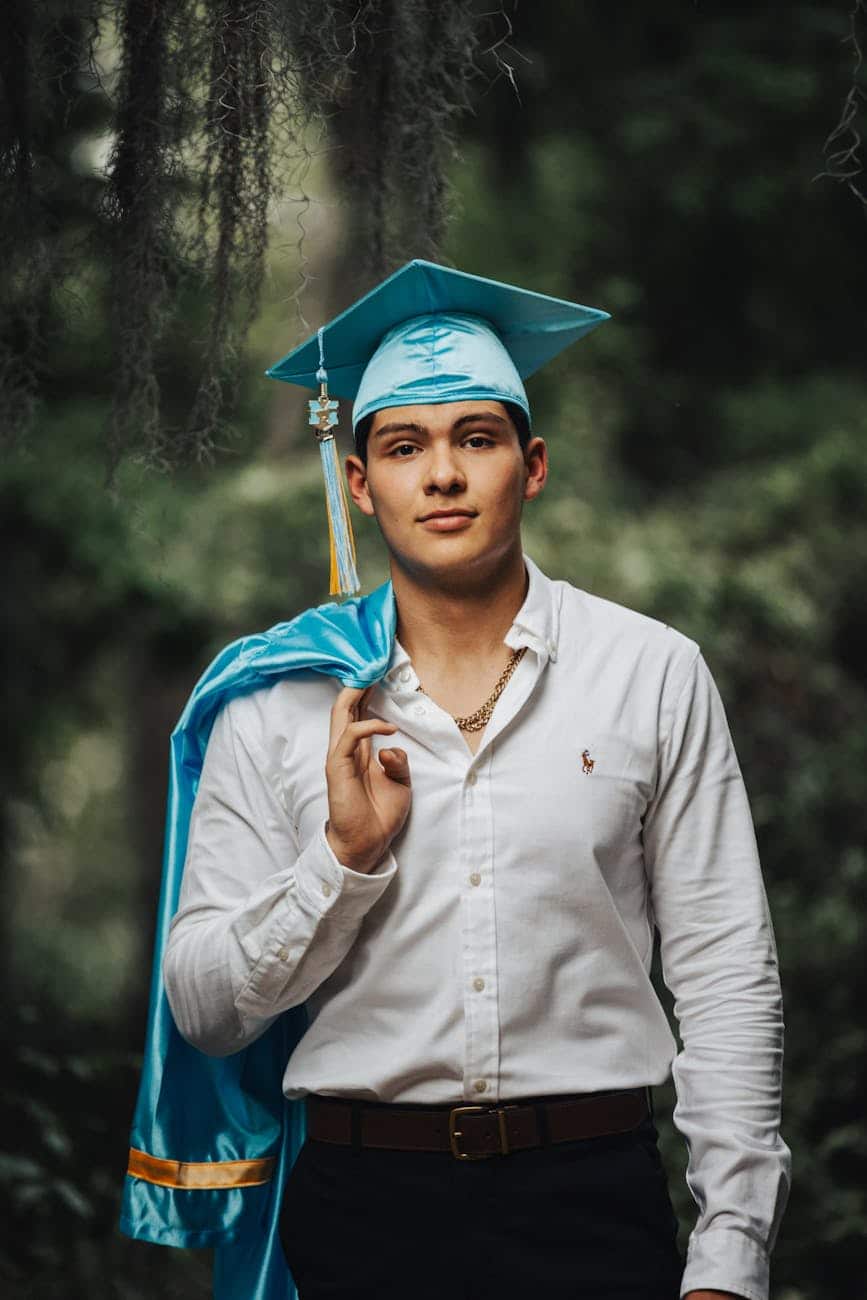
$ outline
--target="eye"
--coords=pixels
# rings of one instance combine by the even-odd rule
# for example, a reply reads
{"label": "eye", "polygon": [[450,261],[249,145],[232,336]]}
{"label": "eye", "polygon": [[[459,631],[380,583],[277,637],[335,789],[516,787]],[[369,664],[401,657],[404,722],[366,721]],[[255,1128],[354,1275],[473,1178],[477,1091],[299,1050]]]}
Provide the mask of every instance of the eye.
{"label": "eye", "polygon": [[[496,446],[495,440],[487,435],[481,433],[466,436],[464,440],[465,445],[472,442],[482,444],[488,446]],[[392,457],[406,459],[410,457],[399,454],[406,449],[412,451],[417,450],[416,445],[408,443],[396,444],[387,454]]]}

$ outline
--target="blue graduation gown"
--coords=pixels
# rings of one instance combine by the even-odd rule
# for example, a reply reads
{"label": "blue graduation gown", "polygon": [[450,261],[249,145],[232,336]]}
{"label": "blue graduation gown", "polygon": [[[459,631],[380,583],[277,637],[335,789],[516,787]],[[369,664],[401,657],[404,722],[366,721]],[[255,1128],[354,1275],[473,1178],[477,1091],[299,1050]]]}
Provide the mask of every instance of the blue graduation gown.
{"label": "blue graduation gown", "polygon": [[143,1067],[130,1139],[130,1161],[123,1192],[120,1228],[128,1237],[179,1247],[214,1247],[214,1296],[220,1300],[296,1300],[297,1293],[277,1234],[282,1185],[306,1137],[304,1105],[284,1098],[281,1085],[287,1059],[308,1025],[303,1006],[280,1016],[258,1040],[229,1058],[210,1058],[185,1042],[175,1026],[160,973],[170,922],[177,909],[191,815],[208,739],[218,710],[232,697],[258,689],[294,672],[310,670],[336,676],[344,686],[368,687],[385,675],[391,657],[397,614],[390,580],[369,594],[310,608],[288,622],[230,644],[214,660],[198,682],[171,737],[169,790],[163,867]]}

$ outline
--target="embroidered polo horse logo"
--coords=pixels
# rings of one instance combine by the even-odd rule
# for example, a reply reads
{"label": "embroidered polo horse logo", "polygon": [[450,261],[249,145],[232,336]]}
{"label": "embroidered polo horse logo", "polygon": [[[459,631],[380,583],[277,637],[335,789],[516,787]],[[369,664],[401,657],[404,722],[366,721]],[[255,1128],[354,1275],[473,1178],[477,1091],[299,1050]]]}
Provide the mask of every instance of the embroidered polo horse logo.
{"label": "embroidered polo horse logo", "polygon": [[584,774],[592,774],[595,765],[595,761],[591,756],[589,750],[586,749],[582,751],[582,769]]}

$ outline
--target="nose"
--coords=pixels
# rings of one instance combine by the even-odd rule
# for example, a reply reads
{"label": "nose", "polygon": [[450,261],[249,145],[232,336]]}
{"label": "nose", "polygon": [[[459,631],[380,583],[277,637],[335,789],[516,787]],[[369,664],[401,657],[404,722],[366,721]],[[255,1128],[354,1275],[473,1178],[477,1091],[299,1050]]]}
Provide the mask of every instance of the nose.
{"label": "nose", "polygon": [[432,447],[427,463],[427,473],[424,489],[427,494],[437,491],[450,494],[465,490],[466,486],[466,477],[458,464],[451,446],[447,444]]}

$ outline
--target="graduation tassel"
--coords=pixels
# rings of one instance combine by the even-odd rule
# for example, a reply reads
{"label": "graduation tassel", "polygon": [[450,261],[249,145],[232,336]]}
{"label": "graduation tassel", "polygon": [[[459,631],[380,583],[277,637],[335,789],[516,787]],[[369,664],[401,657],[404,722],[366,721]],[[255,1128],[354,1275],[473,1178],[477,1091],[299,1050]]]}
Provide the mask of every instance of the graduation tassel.
{"label": "graduation tassel", "polygon": [[356,568],[356,551],[349,510],[349,503],[334,434],[319,439],[319,445],[326,487],[326,499],[329,528],[330,556],[330,595],[355,595],[360,589]]}
{"label": "graduation tassel", "polygon": [[351,521],[348,497],[333,430],[338,420],[337,412],[338,402],[329,398],[327,387],[327,374],[324,364],[323,329],[318,330],[319,352],[319,367],[316,377],[320,384],[319,398],[309,400],[310,424],[315,426],[325,481],[330,550],[330,595],[350,596],[361,590],[356,567],[356,550]]}

